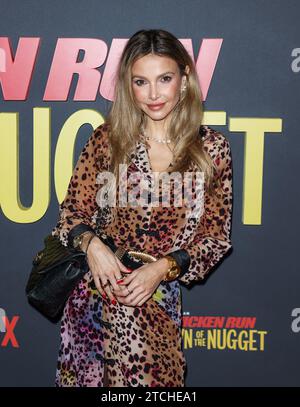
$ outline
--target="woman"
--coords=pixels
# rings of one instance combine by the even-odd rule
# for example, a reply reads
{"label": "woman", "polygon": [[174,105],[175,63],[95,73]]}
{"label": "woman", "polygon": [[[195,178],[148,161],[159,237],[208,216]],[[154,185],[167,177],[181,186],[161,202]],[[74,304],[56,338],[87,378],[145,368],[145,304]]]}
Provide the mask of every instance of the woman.
{"label": "woman", "polygon": [[[201,124],[202,114],[201,94],[193,61],[178,39],[165,30],[141,30],[134,34],[127,43],[121,56],[115,90],[115,99],[104,124],[96,128],[84,147],[73,173],[66,196],[60,207],[60,217],[51,234],[59,236],[64,245],[71,245],[86,253],[90,270],[74,290],[65,307],[61,323],[61,340],[56,377],[56,386],[163,387],[183,387],[186,362],[181,346],[181,284],[188,286],[204,278],[232,246],[230,238],[232,199],[231,147],[223,134]],[[178,184],[171,178],[169,185],[174,188],[168,205],[160,205],[165,196],[164,191],[157,182],[160,174],[197,174],[204,174],[204,191],[201,204],[194,178],[187,199],[175,206],[182,185],[176,190]],[[111,236],[118,247],[147,254],[153,260],[134,270],[127,269],[116,254],[101,240],[101,233]],[[149,187],[156,190],[159,205],[143,205],[149,197]],[[116,183],[101,181],[101,175],[112,173]],[[126,172],[119,173],[119,164],[126,165]],[[132,197],[121,206],[121,199],[128,196]],[[131,194],[138,186],[138,195]]]}

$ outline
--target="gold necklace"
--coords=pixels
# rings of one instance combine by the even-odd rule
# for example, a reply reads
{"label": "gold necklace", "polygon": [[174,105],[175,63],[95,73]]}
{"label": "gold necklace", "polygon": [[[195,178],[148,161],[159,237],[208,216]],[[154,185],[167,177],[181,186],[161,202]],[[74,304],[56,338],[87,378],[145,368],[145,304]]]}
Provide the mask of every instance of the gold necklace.
{"label": "gold necklace", "polygon": [[168,144],[171,143],[171,139],[160,139],[152,137],[146,135],[146,132],[144,128],[142,126],[142,133],[145,139],[148,140],[152,140],[157,142],[160,143]]}

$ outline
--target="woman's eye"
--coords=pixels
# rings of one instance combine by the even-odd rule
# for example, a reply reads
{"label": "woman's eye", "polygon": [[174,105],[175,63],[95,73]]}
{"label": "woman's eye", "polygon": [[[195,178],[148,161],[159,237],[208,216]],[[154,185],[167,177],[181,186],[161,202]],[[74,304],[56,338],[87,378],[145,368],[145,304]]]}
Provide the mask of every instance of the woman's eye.
{"label": "woman's eye", "polygon": [[139,86],[142,86],[138,83],[140,82],[144,82],[145,81],[138,79],[140,80],[135,80],[137,81],[133,82]]}
{"label": "woman's eye", "polygon": [[162,78],[163,79],[168,78],[168,80],[163,82],[171,82],[169,81],[173,78],[172,77],[167,75]]}

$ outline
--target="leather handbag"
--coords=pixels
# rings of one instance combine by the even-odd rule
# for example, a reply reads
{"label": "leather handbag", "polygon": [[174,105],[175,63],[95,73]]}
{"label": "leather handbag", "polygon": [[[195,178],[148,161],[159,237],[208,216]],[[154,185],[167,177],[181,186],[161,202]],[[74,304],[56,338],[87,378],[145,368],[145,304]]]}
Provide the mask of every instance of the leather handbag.
{"label": "leather handbag", "polygon": [[[85,253],[69,246],[64,246],[58,237],[51,234],[44,238],[44,248],[35,255],[32,264],[32,269],[26,287],[26,294],[28,302],[42,314],[52,322],[57,322],[61,319],[66,301],[78,283],[89,269]],[[118,248],[111,237],[101,233],[100,239],[115,253],[125,266],[133,270],[139,268],[146,262],[156,261],[154,257],[141,252],[127,251],[120,247]]]}

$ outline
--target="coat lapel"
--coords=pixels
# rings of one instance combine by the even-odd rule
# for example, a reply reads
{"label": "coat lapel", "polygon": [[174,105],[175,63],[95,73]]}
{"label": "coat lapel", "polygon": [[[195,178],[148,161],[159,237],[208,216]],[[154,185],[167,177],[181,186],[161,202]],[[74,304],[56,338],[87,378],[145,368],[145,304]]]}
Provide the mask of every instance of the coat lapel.
{"label": "coat lapel", "polygon": [[136,143],[136,147],[135,151],[131,154],[131,163],[140,171],[145,175],[150,177],[151,171],[151,166],[149,160],[149,158],[146,146],[142,141],[137,141]]}

